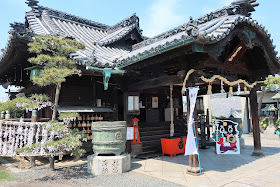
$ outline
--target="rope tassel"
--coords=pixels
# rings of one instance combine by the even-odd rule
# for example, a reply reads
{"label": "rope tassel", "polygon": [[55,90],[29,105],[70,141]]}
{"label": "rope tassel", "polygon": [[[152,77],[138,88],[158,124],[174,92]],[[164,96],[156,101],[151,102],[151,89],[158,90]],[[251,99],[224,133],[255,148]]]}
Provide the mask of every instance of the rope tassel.
{"label": "rope tassel", "polygon": [[232,95],[233,93],[233,88],[234,87],[230,86],[229,91],[229,95]]}
{"label": "rope tassel", "polygon": [[247,87],[245,85],[244,90],[244,94],[247,94]]}
{"label": "rope tassel", "polygon": [[209,83],[208,88],[207,95],[211,95],[212,93],[212,85],[210,84]]}

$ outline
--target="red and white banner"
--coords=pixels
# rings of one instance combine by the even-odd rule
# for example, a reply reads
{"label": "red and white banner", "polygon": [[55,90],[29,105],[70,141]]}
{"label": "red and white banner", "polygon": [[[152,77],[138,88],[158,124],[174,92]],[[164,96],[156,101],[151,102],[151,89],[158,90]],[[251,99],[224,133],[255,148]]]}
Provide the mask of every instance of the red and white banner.
{"label": "red and white banner", "polygon": [[199,88],[195,87],[193,88],[189,88],[189,92],[190,108],[190,113],[188,121],[188,132],[186,144],[185,149],[185,156],[187,155],[191,155],[198,154],[197,150],[196,141],[194,136],[193,123],[193,115],[195,107],[197,96],[197,95]]}

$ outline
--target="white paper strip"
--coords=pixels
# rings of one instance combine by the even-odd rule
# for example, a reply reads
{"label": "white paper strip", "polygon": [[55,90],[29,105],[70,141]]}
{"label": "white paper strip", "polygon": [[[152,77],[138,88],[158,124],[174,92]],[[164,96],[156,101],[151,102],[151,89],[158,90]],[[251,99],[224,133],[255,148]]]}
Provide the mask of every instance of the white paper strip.
{"label": "white paper strip", "polygon": [[188,121],[188,134],[185,149],[185,156],[187,155],[191,155],[198,154],[196,145],[196,141],[194,136],[193,125],[193,114],[195,106],[197,95],[199,88],[190,88],[189,90],[190,108],[190,113]]}

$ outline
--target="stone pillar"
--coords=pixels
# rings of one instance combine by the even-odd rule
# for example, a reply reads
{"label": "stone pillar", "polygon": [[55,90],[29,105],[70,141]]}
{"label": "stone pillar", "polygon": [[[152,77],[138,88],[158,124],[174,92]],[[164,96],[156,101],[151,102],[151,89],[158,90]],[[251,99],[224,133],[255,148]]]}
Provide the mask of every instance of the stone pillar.
{"label": "stone pillar", "polygon": [[250,100],[250,104],[251,122],[253,127],[253,131],[254,147],[253,155],[263,155],[263,153],[261,150],[261,145],[260,132],[259,119],[258,112],[258,108],[257,97],[256,88],[253,88],[250,93],[250,97],[249,95]]}
{"label": "stone pillar", "polygon": [[32,110],[31,122],[37,122],[38,111],[34,109],[35,110]]}

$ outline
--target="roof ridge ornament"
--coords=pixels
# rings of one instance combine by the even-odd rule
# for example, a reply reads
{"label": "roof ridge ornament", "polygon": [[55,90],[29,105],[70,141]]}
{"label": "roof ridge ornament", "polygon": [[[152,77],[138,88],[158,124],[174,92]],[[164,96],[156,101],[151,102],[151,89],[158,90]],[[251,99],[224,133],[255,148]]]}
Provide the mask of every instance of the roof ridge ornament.
{"label": "roof ridge ornament", "polygon": [[9,32],[9,34],[13,35],[19,38],[23,38],[28,40],[32,38],[33,35],[31,31],[26,28],[24,23],[16,22],[12,23],[10,23],[10,27],[12,28]]}
{"label": "roof ridge ornament", "polygon": [[251,15],[251,12],[255,11],[255,7],[260,5],[256,1],[258,0],[235,0],[229,5],[217,10],[203,16],[197,19],[198,23],[201,24],[205,23],[217,18],[225,16],[236,15],[242,15],[248,17],[252,16]]}
{"label": "roof ridge ornament", "polygon": [[133,13],[132,15],[124,19],[118,23],[112,26],[107,29],[108,33],[111,33],[115,31],[124,27],[130,26],[131,25],[136,24],[136,27],[139,27],[139,17],[135,14],[137,13]]}
{"label": "roof ridge ornament", "polygon": [[39,5],[38,6],[39,1],[35,0],[26,0],[26,2],[25,2],[28,6],[32,8],[32,10],[36,16],[40,16]]}
{"label": "roof ridge ornament", "polygon": [[228,12],[229,11],[233,11],[228,13],[231,14],[231,13],[236,14],[240,14],[245,16],[249,16],[251,15],[250,11],[251,12],[255,11],[255,8],[253,7],[259,6],[259,3],[256,3],[257,0],[236,0],[232,2],[229,6]]}
{"label": "roof ridge ornament", "polygon": [[26,2],[25,2],[29,7],[33,8],[34,7],[38,7],[38,5],[39,1],[35,0],[26,0]]}

